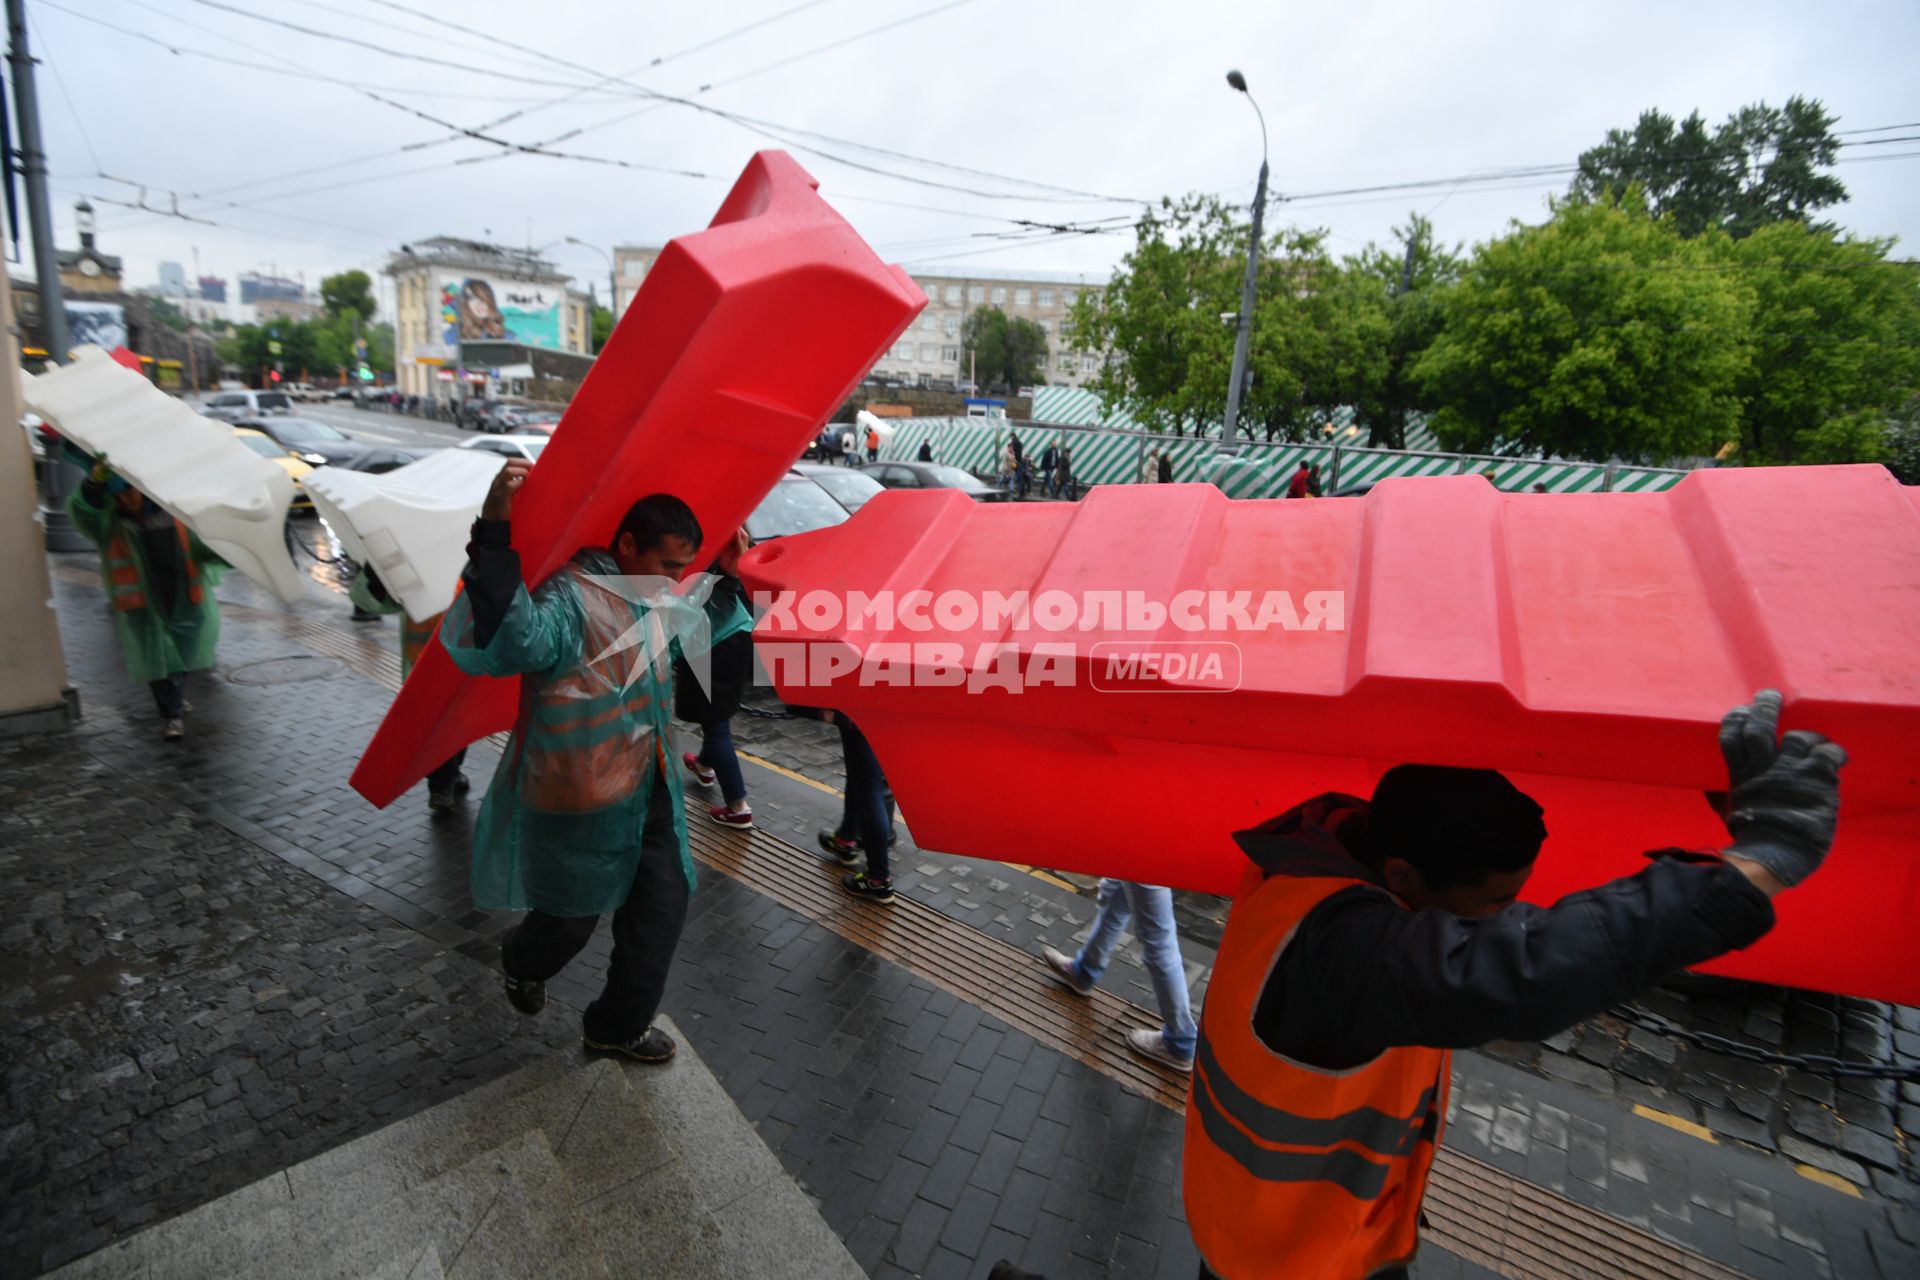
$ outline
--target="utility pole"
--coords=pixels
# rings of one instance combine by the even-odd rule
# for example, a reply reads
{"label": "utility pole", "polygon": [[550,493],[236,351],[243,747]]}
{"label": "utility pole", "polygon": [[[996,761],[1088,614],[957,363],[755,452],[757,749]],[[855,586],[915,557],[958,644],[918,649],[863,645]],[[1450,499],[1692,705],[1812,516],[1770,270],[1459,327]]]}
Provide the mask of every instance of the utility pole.
{"label": "utility pole", "polygon": [[[69,350],[69,337],[55,251],[47,181],[47,169],[35,84],[34,60],[30,52],[24,0],[6,0],[15,103],[20,130],[20,164],[26,190],[38,293],[41,336],[52,364],[65,364]],[[41,507],[48,550],[73,551],[86,549],[90,544],[78,533],[66,511],[66,500],[79,483],[80,471],[59,449],[49,449],[41,474]]]}
{"label": "utility pole", "polygon": [[1228,82],[1235,89],[1246,95],[1260,120],[1262,136],[1263,155],[1253,207],[1252,222],[1237,327],[1230,383],[1222,439],[1229,442],[1234,438],[1241,405],[1248,360],[1251,318],[1255,307],[1257,262],[1261,241],[1269,172],[1264,116],[1252,98],[1245,79],[1238,70],[1228,73]]}

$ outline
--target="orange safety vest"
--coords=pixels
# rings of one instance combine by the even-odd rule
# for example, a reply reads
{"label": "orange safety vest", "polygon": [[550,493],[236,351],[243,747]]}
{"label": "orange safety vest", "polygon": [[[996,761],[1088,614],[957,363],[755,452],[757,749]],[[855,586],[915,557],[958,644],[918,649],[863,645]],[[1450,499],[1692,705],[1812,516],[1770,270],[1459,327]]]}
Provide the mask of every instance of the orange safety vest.
{"label": "orange safety vest", "polygon": [[[107,544],[106,561],[112,606],[116,611],[131,612],[148,608],[142,579],[140,562],[135,558],[124,527],[117,521]],[[191,551],[189,536],[185,526],[176,520],[172,523],[179,542],[188,583],[188,597],[191,604],[198,606],[204,601],[200,564]]]}
{"label": "orange safety vest", "polygon": [[1363,880],[1339,876],[1273,875],[1252,868],[1236,896],[1207,992],[1186,1116],[1183,1194],[1193,1236],[1206,1265],[1226,1280],[1272,1276],[1354,1280],[1406,1263],[1416,1251],[1420,1204],[1442,1129],[1449,1075],[1448,1051],[1421,1047],[1395,1048],[1344,1072],[1318,1068],[1279,1055],[1256,1036],[1252,1020],[1260,994],[1300,922],[1320,901]]}
{"label": "orange safety vest", "polygon": [[532,679],[521,680],[528,732],[523,736],[523,796],[530,807],[548,813],[587,814],[622,802],[650,780],[650,768],[666,769],[663,744],[646,715],[659,680],[654,672],[645,673],[624,691],[621,686],[639,656],[634,650],[608,651],[637,620],[633,608],[615,594],[580,581],[577,571],[569,565],[583,616],[582,655],[607,654],[600,661],[586,660],[571,671],[536,688]]}
{"label": "orange safety vest", "polygon": [[403,671],[410,673],[436,632],[445,612],[434,615],[423,622],[415,622],[403,611],[400,618],[400,641]]}

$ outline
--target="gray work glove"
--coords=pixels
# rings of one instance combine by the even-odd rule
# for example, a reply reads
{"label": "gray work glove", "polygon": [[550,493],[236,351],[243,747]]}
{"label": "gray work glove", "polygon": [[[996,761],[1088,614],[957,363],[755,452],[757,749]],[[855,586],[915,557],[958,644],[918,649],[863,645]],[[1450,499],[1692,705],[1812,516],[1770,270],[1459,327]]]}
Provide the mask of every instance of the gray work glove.
{"label": "gray work glove", "polygon": [[1776,690],[1761,690],[1750,704],[1732,709],[1722,720],[1718,739],[1730,773],[1725,822],[1734,842],[1729,852],[1763,865],[1787,886],[1795,885],[1820,866],[1835,836],[1839,794],[1838,770],[1848,761],[1844,749],[1810,730],[1794,730],[1779,739],[1777,725],[1783,699]]}

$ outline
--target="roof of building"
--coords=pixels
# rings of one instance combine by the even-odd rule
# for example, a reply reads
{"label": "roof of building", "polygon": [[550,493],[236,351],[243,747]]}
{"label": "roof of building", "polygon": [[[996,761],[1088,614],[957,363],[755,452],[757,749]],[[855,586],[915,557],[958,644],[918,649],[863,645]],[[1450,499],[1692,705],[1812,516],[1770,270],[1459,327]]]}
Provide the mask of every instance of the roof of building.
{"label": "roof of building", "polygon": [[488,270],[538,281],[565,283],[571,278],[536,251],[447,236],[434,236],[413,241],[391,255],[385,268],[385,274],[392,275],[424,265],[439,264]]}
{"label": "roof of building", "polygon": [[947,267],[936,264],[907,264],[902,268],[916,280],[925,278],[959,282],[986,281],[1021,284],[1065,285],[1086,288],[1103,288],[1111,283],[1111,275],[1104,273],[1075,273],[1035,270]]}
{"label": "roof of building", "polygon": [[56,262],[59,269],[66,270],[74,268],[83,257],[91,257],[100,263],[105,269],[117,273],[122,270],[122,260],[119,256],[105,254],[96,250],[82,249],[56,250]]}

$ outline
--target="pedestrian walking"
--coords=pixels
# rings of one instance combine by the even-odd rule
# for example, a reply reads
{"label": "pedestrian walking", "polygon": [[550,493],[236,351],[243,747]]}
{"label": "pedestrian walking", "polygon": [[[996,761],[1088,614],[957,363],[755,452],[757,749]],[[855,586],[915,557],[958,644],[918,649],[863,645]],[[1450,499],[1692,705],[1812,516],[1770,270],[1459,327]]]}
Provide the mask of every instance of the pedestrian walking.
{"label": "pedestrian walking", "polygon": [[1308,461],[1301,459],[1298,468],[1289,481],[1286,497],[1291,499],[1311,496],[1310,486],[1313,481]]}
{"label": "pedestrian walking", "polygon": [[1515,904],[1547,834],[1541,807],[1495,771],[1402,764],[1384,774],[1369,801],[1329,792],[1235,838],[1249,860],[1226,927],[1205,1001],[1187,1110],[1183,1180],[1186,1213],[1208,1277],[1402,1277],[1417,1248],[1422,1199],[1446,1115],[1450,1050],[1499,1039],[1540,1040],[1637,994],[1669,974],[1755,942],[1775,924],[1774,898],[1817,870],[1835,836],[1843,750],[1810,730],[1777,735],[1780,695],[1767,689],[1723,719],[1719,741],[1728,770],[1727,845],[1719,854],[1662,850],[1643,871],[1542,907]]}
{"label": "pedestrian walking", "polygon": [[916,461],[930,463],[935,460],[930,438],[921,440],[916,456]]}
{"label": "pedestrian walking", "polygon": [[112,469],[105,454],[96,457],[87,477],[68,499],[68,511],[75,527],[101,550],[101,572],[130,678],[149,685],[167,742],[183,740],[188,703],[185,676],[211,667],[219,633],[219,611],[214,589],[227,565],[195,535]]}
{"label": "pedestrian walking", "polygon": [[1002,487],[1010,491],[1014,488],[1019,458],[1013,443],[1009,441],[1003,448],[1000,459],[999,478]]}
{"label": "pedestrian walking", "polygon": [[1140,469],[1139,482],[1149,484],[1158,482],[1160,473],[1159,462],[1159,451],[1157,446],[1148,450],[1144,458]]}
{"label": "pedestrian walking", "polygon": [[1171,449],[1161,451],[1159,459],[1157,479],[1158,483],[1172,483],[1174,479],[1174,473],[1171,458]]}
{"label": "pedestrian walking", "polygon": [[876,427],[869,426],[865,436],[866,457],[869,462],[877,462],[881,439]]}
{"label": "pedestrian walking", "polygon": [[706,686],[702,686],[685,656],[675,660],[675,712],[681,720],[701,726],[702,750],[682,754],[683,765],[702,786],[720,786],[722,805],[708,807],[709,817],[719,825],[749,830],[754,824],[743,774],[731,733],[731,722],[752,679],[752,615],[747,605],[745,588],[737,576],[738,558],[750,544],[745,528],[736,531],[710,569],[717,578],[705,605],[711,645]]}
{"label": "pedestrian walking", "polygon": [[1022,456],[1016,459],[1015,468],[1015,489],[1017,497],[1022,500],[1026,499],[1029,493],[1031,485],[1031,458],[1027,456]]}
{"label": "pedestrian walking", "polygon": [[[349,583],[349,598],[353,602],[355,621],[364,620],[362,615],[375,621],[389,614],[399,614],[399,642],[403,682],[409,675],[445,616],[444,611],[416,624],[390,596],[380,578],[371,566],[361,565]],[[462,769],[467,750],[463,747],[427,775],[429,811],[438,813],[452,811],[470,788],[470,782]]]}
{"label": "pedestrian walking", "polygon": [[1141,945],[1162,1021],[1160,1029],[1129,1029],[1124,1038],[1132,1051],[1186,1073],[1192,1068],[1197,1035],[1173,912],[1172,892],[1169,888],[1103,877],[1096,891],[1097,909],[1089,935],[1076,956],[1070,957],[1050,947],[1042,947],[1043,958],[1057,977],[1074,992],[1089,996],[1106,970],[1129,923]]}
{"label": "pedestrian walking", "polygon": [[665,1062],[676,1051],[672,1037],[652,1025],[686,915],[694,874],[686,843],[679,772],[665,766],[671,702],[670,665],[661,636],[674,621],[672,594],[632,601],[635,580],[676,581],[694,561],[703,536],[692,511],[679,498],[659,493],[634,502],[604,547],[584,549],[550,579],[529,591],[511,540],[511,505],[532,464],[510,458],[494,481],[475,526],[461,591],[442,622],[442,643],[457,667],[468,674],[521,677],[520,713],[480,812],[472,872],[473,901],[478,908],[526,911],[501,949],[506,993],[515,1008],[532,1015],[545,1006],[545,984],[585,947],[602,913],[613,912],[613,952],[604,990],[582,1015],[583,1047],[645,1063]]}
{"label": "pedestrian walking", "polygon": [[1049,443],[1040,456],[1041,488],[1050,497],[1054,496],[1055,474],[1058,463],[1058,451],[1054,443]]}
{"label": "pedestrian walking", "polygon": [[854,722],[843,713],[829,710],[820,715],[837,726],[840,735],[846,776],[841,822],[835,831],[818,833],[821,847],[844,867],[856,868],[864,851],[866,870],[850,870],[842,879],[843,887],[853,895],[884,904],[896,900],[890,870],[890,850],[895,840],[892,793],[875,751]]}
{"label": "pedestrian walking", "polygon": [[851,467],[857,465],[856,440],[856,428],[848,427],[842,433],[840,439],[841,460],[844,466]]}
{"label": "pedestrian walking", "polygon": [[1322,492],[1319,463],[1311,463],[1308,469],[1307,486],[1307,496],[1317,498],[1322,496]]}
{"label": "pedestrian walking", "polygon": [[1070,447],[1062,442],[1057,461],[1057,494],[1063,493],[1070,502],[1076,497],[1072,470]]}

